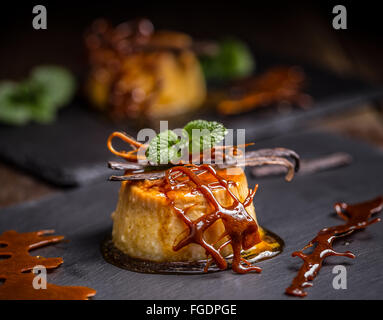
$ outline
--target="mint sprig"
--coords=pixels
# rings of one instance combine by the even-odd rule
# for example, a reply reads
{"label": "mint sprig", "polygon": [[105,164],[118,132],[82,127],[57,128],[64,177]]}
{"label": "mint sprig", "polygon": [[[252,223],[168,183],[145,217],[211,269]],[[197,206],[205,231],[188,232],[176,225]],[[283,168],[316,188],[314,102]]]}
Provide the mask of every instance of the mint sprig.
{"label": "mint sprig", "polygon": [[[213,121],[210,122],[205,120],[194,120],[185,125],[184,130],[186,131],[188,138],[189,152],[201,152],[204,150],[212,148],[215,145],[222,141],[227,133],[227,129],[220,123]],[[192,135],[194,130],[194,136]]]}
{"label": "mint sprig", "polygon": [[179,137],[174,131],[170,130],[163,131],[150,141],[146,153],[147,159],[153,164],[167,164],[171,162],[175,163],[181,158],[186,150],[192,153],[203,152],[203,150],[210,149],[223,140],[228,130],[220,123],[213,121],[210,122],[205,120],[194,120],[185,125],[183,129],[183,136]]}
{"label": "mint sprig", "polygon": [[229,38],[222,41],[218,42],[218,49],[216,53],[212,55],[201,55],[199,58],[205,77],[209,80],[227,80],[245,77],[250,75],[253,71],[255,66],[255,60],[248,46],[243,42],[235,38]]}
{"label": "mint sprig", "polygon": [[57,110],[70,101],[75,91],[75,81],[73,76],[67,69],[57,66],[40,66],[32,70],[30,77],[20,82],[15,82],[5,81],[0,83],[0,121],[8,124],[17,125],[23,125],[31,121],[42,123],[49,123],[54,120]]}
{"label": "mint sprig", "polygon": [[172,161],[175,161],[177,157],[180,157],[181,155],[177,150],[176,145],[181,141],[178,137],[172,130],[167,130],[160,133],[154,138],[150,142],[148,147],[146,151],[146,156],[148,160],[152,163],[157,164],[166,164]]}

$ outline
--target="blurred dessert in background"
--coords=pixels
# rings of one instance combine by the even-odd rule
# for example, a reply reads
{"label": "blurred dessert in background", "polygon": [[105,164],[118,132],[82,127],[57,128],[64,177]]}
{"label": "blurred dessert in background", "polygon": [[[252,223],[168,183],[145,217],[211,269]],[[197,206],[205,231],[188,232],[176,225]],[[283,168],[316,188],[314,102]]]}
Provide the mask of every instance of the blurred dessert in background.
{"label": "blurred dessert in background", "polygon": [[197,108],[204,102],[206,94],[205,79],[199,62],[192,49],[193,41],[191,37],[182,33],[171,31],[155,31],[151,22],[146,19],[133,20],[114,27],[105,20],[98,20],[93,23],[85,38],[89,56],[90,70],[86,87],[87,93],[93,105],[117,119],[128,118],[135,118],[142,116],[153,118],[180,114]]}
{"label": "blurred dessert in background", "polygon": [[[167,118],[194,111],[203,104],[212,106],[221,115],[241,114],[262,107],[281,104],[296,105],[301,108],[308,108],[312,103],[312,98],[302,91],[307,82],[305,73],[299,67],[284,66],[274,67],[254,76],[255,60],[251,51],[245,43],[233,37],[215,41],[207,41],[193,40],[188,34],[172,31],[155,31],[152,23],[146,19],[138,19],[113,26],[105,20],[96,20],[86,34],[85,41],[88,49],[90,68],[86,89],[92,104],[116,119],[138,118],[155,119],[163,117]],[[207,100],[206,82],[210,87]],[[217,91],[214,84],[220,84]]]}

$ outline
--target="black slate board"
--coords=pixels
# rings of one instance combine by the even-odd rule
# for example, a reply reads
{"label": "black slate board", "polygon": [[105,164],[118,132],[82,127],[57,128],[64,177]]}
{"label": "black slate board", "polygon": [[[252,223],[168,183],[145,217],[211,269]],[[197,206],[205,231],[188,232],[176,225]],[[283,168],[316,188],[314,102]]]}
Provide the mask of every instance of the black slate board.
{"label": "black slate board", "polygon": [[122,128],[114,125],[100,115],[83,107],[79,103],[75,103],[64,110],[60,111],[58,119],[55,123],[48,125],[31,124],[21,128],[17,127],[0,126],[0,158],[14,164],[39,177],[60,186],[71,186],[88,184],[97,180],[106,179],[109,172],[106,163],[108,159],[113,159],[106,146],[107,138],[111,132]]}
{"label": "black slate board", "polygon": [[[168,275],[142,274],[120,269],[103,261],[99,248],[101,241],[111,230],[110,214],[115,208],[119,183],[105,182],[50,197],[40,202],[29,203],[0,211],[0,232],[11,229],[23,232],[53,227],[58,234],[64,235],[70,241],[37,250],[36,254],[49,257],[60,256],[64,257],[64,264],[48,275],[48,282],[64,285],[82,285],[94,288],[98,291],[94,299],[298,299],[284,295],[284,289],[289,285],[301,263],[300,259],[291,257],[292,252],[304,246],[321,228],[341,223],[340,219],[336,217],[332,205],[336,201],[357,202],[367,200],[383,193],[383,153],[365,145],[328,134],[311,132],[289,135],[263,143],[258,143],[259,147],[278,146],[293,148],[303,156],[313,156],[338,151],[348,152],[355,158],[351,166],[306,176],[297,176],[290,184],[279,178],[267,178],[254,180],[248,173],[249,185],[260,184],[255,200],[258,219],[261,224],[281,236],[286,244],[284,252],[273,259],[258,263],[263,269],[261,274],[238,275],[229,271],[199,275]],[[342,257],[332,257],[328,259],[305,299],[381,299],[383,295],[383,223],[381,222],[337,242],[335,249],[342,251],[350,250],[358,256],[353,260]],[[348,290],[333,290],[332,285],[332,267],[338,264],[346,265],[348,277]],[[346,247],[345,240],[351,244]]]}
{"label": "black slate board", "polygon": [[[41,125],[33,124],[19,128],[0,125],[0,158],[53,183],[60,186],[72,186],[85,185],[106,179],[108,172],[105,161],[114,159],[106,148],[106,138],[112,131],[121,130],[134,134],[141,128],[143,124],[135,122],[117,125],[91,109],[84,100],[76,99],[72,104],[60,112],[57,122],[51,125]],[[185,116],[171,119],[170,128],[181,127],[192,118],[198,118],[214,120],[222,122],[229,128],[246,128],[248,135],[256,136],[258,141],[263,138],[272,137],[300,127],[309,120],[350,108],[383,96],[383,88],[375,87],[355,79],[344,79],[310,66],[303,66],[308,78],[307,92],[314,97],[315,104],[311,109],[304,111],[297,108],[288,113],[279,113],[275,107],[261,109],[241,115],[226,117],[220,116],[208,109],[200,111],[191,116]],[[257,72],[264,72],[269,66],[297,64],[277,57],[257,55]],[[156,127],[160,122],[151,125]]]}

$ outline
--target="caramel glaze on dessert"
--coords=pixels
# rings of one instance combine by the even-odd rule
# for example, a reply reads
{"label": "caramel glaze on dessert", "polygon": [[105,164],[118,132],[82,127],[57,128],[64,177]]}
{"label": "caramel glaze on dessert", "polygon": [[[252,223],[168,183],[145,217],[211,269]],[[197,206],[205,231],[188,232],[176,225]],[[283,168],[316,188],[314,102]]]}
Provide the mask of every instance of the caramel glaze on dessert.
{"label": "caramel glaze on dessert", "polygon": [[[301,268],[291,284],[286,290],[286,294],[296,296],[303,297],[307,295],[304,288],[313,286],[310,282],[315,278],[319,271],[325,258],[329,256],[343,256],[351,258],[355,258],[354,254],[349,251],[341,253],[334,251],[332,244],[336,238],[346,236],[358,229],[363,229],[372,224],[380,221],[380,217],[370,220],[372,214],[379,212],[383,209],[383,196],[363,203],[352,205],[344,203],[335,203],[335,210],[340,217],[346,221],[345,224],[328,228],[322,229],[314,239],[309,242],[309,244],[300,251],[295,252],[291,255],[300,257],[304,262]],[[315,245],[313,252],[309,254],[303,254],[304,250]]]}
{"label": "caramel glaze on dessert", "polygon": [[3,233],[0,237],[0,257],[5,259],[0,259],[0,279],[3,283],[0,282],[0,300],[77,300],[85,300],[95,295],[96,291],[90,288],[75,286],[60,286],[48,283],[46,289],[40,290],[33,288],[33,282],[36,275],[32,271],[35,266],[44,266],[47,270],[56,268],[63,263],[63,258],[45,258],[38,256],[31,256],[28,251],[61,241],[65,237],[54,235],[46,235],[54,231],[46,230],[35,232],[21,233],[11,230]]}
{"label": "caramel glaze on dessert", "polygon": [[[195,184],[196,189],[202,193],[205,198],[213,208],[211,212],[204,215],[195,221],[191,221],[187,216],[185,211],[178,208],[171,202],[176,213],[188,227],[189,231],[188,235],[174,245],[173,249],[177,251],[191,243],[195,243],[201,245],[206,251],[208,258],[210,255],[220,269],[227,269],[227,262],[219,251],[229,244],[232,246],[233,253],[232,270],[238,273],[246,273],[250,271],[261,272],[260,268],[252,265],[240,255],[242,250],[249,249],[261,241],[258,229],[258,225],[245,209],[252,203],[256,191],[250,189],[247,198],[241,203],[229,188],[233,182],[226,180],[219,176],[213,167],[209,165],[204,164],[193,168],[184,166],[180,166],[169,169],[166,174],[166,180],[171,191],[179,186],[179,182],[172,175],[177,172],[184,174]],[[207,182],[200,179],[193,171],[202,169],[205,170],[216,179],[218,184],[223,187],[233,200],[233,202],[230,206],[224,207],[216,200]],[[203,238],[205,230],[215,223],[220,218],[225,226],[225,232],[220,236],[219,241],[228,235],[229,239],[225,242],[217,249],[211,244],[207,243]],[[208,261],[204,270],[207,271],[211,262],[212,261]],[[246,266],[242,265],[242,261]]]}
{"label": "caramel glaze on dessert", "polygon": [[[246,208],[251,205],[258,186],[249,190],[246,198],[241,202],[233,192],[238,180],[235,175],[227,174],[226,169],[218,170],[209,164],[196,165],[191,164],[182,166],[175,166],[168,169],[163,178],[155,180],[147,180],[140,182],[148,188],[157,190],[166,196],[167,202],[187,228],[177,236],[172,250],[177,251],[191,244],[199,245],[206,250],[206,260],[191,261],[167,261],[157,262],[132,257],[117,248],[109,235],[101,245],[101,250],[105,260],[121,268],[137,272],[152,273],[173,273],[194,274],[204,272],[213,272],[226,269],[230,266],[234,272],[243,274],[251,271],[256,272],[261,272],[261,268],[252,265],[252,263],[271,258],[281,253],[284,245],[283,240],[271,232],[258,226],[257,222],[249,213]],[[181,209],[176,206],[177,197],[185,193],[198,193],[204,197],[210,207],[201,217],[192,220],[187,213],[194,205]],[[208,242],[204,233],[219,220],[223,223],[224,231],[214,242]],[[217,199],[214,193],[218,189],[224,189],[232,200],[229,205],[224,206]],[[230,245],[233,253],[226,257],[221,250]],[[138,183],[133,181],[125,181],[125,183]]]}
{"label": "caramel glaze on dessert", "polygon": [[[261,272],[253,263],[274,257],[282,252],[284,244],[279,237],[258,225],[253,204],[253,197],[258,186],[249,191],[245,174],[242,168],[248,166],[279,165],[287,168],[286,180],[290,182],[299,167],[299,156],[293,151],[285,148],[263,149],[247,152],[241,157],[237,157],[236,146],[225,146],[225,150],[212,148],[212,158],[229,148],[228,156],[224,151],[224,163],[202,164],[193,164],[194,157],[187,163],[182,162],[165,166],[139,164],[140,157],[137,151],[141,148],[147,149],[149,145],[144,145],[124,133],[116,132],[108,137],[108,148],[114,154],[125,159],[128,163],[108,162],[109,167],[114,170],[124,170],[124,175],[110,176],[109,181],[122,181],[117,209],[111,214],[114,221],[112,235],[107,237],[100,247],[105,260],[119,267],[138,272],[153,273],[194,273],[218,271],[231,267],[236,273]],[[128,152],[115,150],[112,145],[113,137],[118,137],[132,146],[133,150]],[[145,229],[146,223],[150,223],[149,227]]]}

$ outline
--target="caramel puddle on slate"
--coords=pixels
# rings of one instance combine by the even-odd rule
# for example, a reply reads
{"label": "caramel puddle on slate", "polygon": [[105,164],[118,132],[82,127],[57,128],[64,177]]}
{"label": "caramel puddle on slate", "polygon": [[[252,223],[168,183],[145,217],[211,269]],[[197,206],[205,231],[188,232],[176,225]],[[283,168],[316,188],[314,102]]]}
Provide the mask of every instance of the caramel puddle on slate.
{"label": "caramel puddle on slate", "polygon": [[[344,256],[350,258],[356,258],[350,251],[340,253],[333,250],[332,244],[335,239],[351,234],[355,230],[363,229],[370,225],[380,221],[380,217],[370,220],[372,214],[377,213],[383,209],[383,197],[379,197],[369,201],[352,205],[345,203],[337,203],[334,205],[336,212],[347,223],[340,225],[322,229],[313,240],[301,250],[293,253],[292,257],[299,256],[304,262],[297,275],[293,280],[292,284],[286,289],[285,294],[302,297],[308,295],[303,289],[312,286],[311,282],[317,275],[326,257],[331,256]],[[303,250],[315,246],[314,250],[309,254],[304,254]]]}
{"label": "caramel puddle on slate", "polygon": [[60,286],[48,283],[46,289],[34,289],[32,284],[35,275],[32,271],[36,265],[44,266],[47,270],[56,268],[63,263],[63,258],[46,258],[38,256],[31,256],[28,251],[63,241],[64,236],[46,235],[53,233],[53,230],[44,230],[35,232],[21,233],[11,230],[3,233],[0,237],[0,300],[86,300],[96,294],[95,290],[87,287],[75,286]]}

